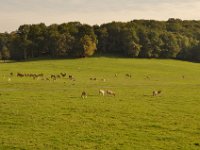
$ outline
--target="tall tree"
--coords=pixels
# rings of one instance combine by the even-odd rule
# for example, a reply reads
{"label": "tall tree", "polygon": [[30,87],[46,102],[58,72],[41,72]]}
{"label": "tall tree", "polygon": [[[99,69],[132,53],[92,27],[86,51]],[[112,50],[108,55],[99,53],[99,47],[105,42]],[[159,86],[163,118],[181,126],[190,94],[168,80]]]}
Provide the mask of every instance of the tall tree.
{"label": "tall tree", "polygon": [[163,48],[161,55],[161,57],[166,58],[176,58],[177,55],[180,51],[181,50],[178,44],[178,42],[175,35],[171,33],[166,33],[168,34],[162,34],[161,37],[162,40],[164,44],[163,43],[162,50]]}
{"label": "tall tree", "polygon": [[82,40],[80,40],[83,51],[84,55],[83,53],[84,57],[87,56],[91,56],[95,53],[96,49],[96,44],[94,40],[93,42],[93,40],[90,36],[86,35],[85,36],[80,39]]}
{"label": "tall tree", "polygon": [[23,51],[23,55],[24,59],[27,59],[29,55],[30,46],[32,43],[32,41],[28,39],[28,35],[30,31],[30,25],[24,25],[20,26],[17,32],[19,36],[20,40],[20,44],[19,42],[20,47]]}
{"label": "tall tree", "polygon": [[1,53],[2,57],[1,55],[2,59],[3,61],[4,59],[4,62],[9,59],[10,59],[10,52],[6,46],[5,45],[2,49]]}
{"label": "tall tree", "polygon": [[121,34],[121,39],[122,49],[124,52],[124,54],[130,57],[138,57],[139,54],[141,49],[141,45],[139,43],[139,37],[138,37],[136,32],[135,32],[134,28],[130,28],[124,27],[123,29],[122,27]]}

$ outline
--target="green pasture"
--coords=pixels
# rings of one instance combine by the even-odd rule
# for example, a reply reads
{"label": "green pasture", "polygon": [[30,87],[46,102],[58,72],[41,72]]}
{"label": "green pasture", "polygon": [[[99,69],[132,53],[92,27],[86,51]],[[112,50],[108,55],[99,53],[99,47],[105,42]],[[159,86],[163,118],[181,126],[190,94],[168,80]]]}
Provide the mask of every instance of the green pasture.
{"label": "green pasture", "polygon": [[[102,150],[156,150],[160,149],[169,150],[196,150],[200,149],[200,64],[174,60],[138,59],[108,58],[98,57],[96,58],[57,60],[36,60],[25,62],[20,62],[0,63],[0,150],[69,150],[95,149]],[[44,73],[44,79],[38,78],[34,80],[29,77],[16,77],[17,72],[22,73]],[[51,74],[59,74],[62,72],[67,73],[67,77],[55,80],[46,81],[46,77],[50,79]],[[99,89],[111,90],[116,93],[116,97],[108,95],[99,96]],[[153,90],[162,90],[161,94],[157,96],[152,96]],[[82,91],[86,91],[88,95],[87,99],[82,99],[81,96]],[[68,75],[72,75],[75,79],[74,81],[67,79]],[[132,75],[132,78],[126,77],[127,73]],[[98,80],[90,80],[90,78],[95,78]],[[9,75],[12,71],[13,76]]]}

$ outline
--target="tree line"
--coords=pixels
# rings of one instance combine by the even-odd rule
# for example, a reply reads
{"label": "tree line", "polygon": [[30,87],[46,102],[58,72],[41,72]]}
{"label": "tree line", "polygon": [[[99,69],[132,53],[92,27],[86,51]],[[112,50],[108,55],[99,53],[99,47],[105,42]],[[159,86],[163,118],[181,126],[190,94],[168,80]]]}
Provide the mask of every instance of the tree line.
{"label": "tree line", "polygon": [[21,25],[16,31],[9,33],[0,33],[0,59],[7,60],[5,59],[24,60],[31,58],[44,57],[61,57],[65,58],[72,57],[76,58],[87,57],[95,55],[116,55],[125,57],[140,58],[170,58],[194,61],[200,61],[200,21],[190,20],[192,21],[171,18],[167,21],[143,20],[135,20],[128,22],[113,22],[100,25],[101,26],[96,25],[92,26],[78,22],[72,22],[60,24],[53,24],[47,27],[44,23],[29,25]]}

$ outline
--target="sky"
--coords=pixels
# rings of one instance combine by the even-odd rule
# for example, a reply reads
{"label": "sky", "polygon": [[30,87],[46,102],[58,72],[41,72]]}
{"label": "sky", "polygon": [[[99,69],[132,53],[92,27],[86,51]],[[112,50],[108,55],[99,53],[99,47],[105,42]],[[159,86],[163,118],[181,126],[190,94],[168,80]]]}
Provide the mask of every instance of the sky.
{"label": "sky", "polygon": [[31,24],[44,23],[48,25],[55,23],[59,24],[61,23],[73,21],[78,21],[92,25],[106,23],[114,21],[124,21],[122,22],[130,21],[136,19],[144,19],[167,20],[170,18],[179,18],[185,20],[200,20],[200,0],[0,0],[0,32],[9,32],[17,30],[20,25],[25,24]]}

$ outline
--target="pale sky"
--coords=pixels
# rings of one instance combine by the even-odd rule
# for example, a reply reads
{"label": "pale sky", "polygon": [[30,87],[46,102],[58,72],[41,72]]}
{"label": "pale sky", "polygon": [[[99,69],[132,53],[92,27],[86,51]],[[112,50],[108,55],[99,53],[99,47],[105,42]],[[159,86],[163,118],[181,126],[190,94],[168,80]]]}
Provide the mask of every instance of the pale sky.
{"label": "pale sky", "polygon": [[47,25],[54,23],[60,23],[72,21],[78,21],[92,25],[105,23],[113,21],[130,21],[134,19],[147,19],[166,20],[169,18],[177,18],[191,20],[200,20],[200,0],[0,0],[0,32],[6,32],[15,31],[20,25],[25,24],[45,23]]}

